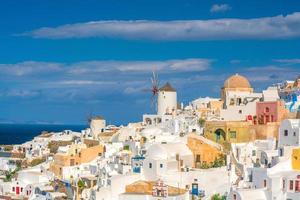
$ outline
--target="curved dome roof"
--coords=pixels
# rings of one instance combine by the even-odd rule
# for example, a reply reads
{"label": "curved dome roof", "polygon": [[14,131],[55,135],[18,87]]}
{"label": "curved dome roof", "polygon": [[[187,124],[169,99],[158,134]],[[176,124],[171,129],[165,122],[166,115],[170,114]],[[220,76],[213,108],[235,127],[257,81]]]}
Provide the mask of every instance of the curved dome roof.
{"label": "curved dome roof", "polygon": [[251,88],[251,86],[247,78],[238,74],[234,74],[236,75],[233,75],[227,79],[224,83],[224,88]]}

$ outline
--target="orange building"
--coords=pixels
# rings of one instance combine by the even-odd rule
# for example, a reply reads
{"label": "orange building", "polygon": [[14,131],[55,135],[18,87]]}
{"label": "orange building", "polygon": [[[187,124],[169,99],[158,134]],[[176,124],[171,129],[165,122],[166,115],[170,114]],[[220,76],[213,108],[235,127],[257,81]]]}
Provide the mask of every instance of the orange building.
{"label": "orange building", "polygon": [[[153,195],[153,188],[155,187],[156,183],[157,182],[151,181],[146,181],[140,180],[126,186],[124,195],[128,195],[129,194],[134,195],[132,194],[139,195]],[[178,188],[179,187],[174,187],[167,185],[166,189],[167,191],[168,196],[173,196],[182,195],[186,193],[187,191],[186,189]]]}
{"label": "orange building", "polygon": [[54,155],[54,159],[50,166],[49,170],[54,173],[57,177],[61,178],[63,174],[63,168],[66,167],[78,165],[85,163],[91,162],[93,160],[98,156],[102,155],[104,151],[104,146],[98,143],[93,146],[88,145],[84,143],[82,144],[74,144],[70,145],[66,152],[59,152]]}
{"label": "orange building", "polygon": [[195,134],[190,134],[188,137],[187,141],[187,145],[192,152],[194,156],[194,162],[193,167],[198,168],[199,168],[202,163],[206,163],[209,164],[213,162],[223,154],[221,145],[220,145],[209,140],[201,136],[199,136]]}
{"label": "orange building", "polygon": [[198,111],[200,114],[201,118],[207,119],[211,117],[218,116],[220,116],[220,112],[223,106],[223,101],[219,100],[211,100],[207,105],[207,107],[202,107],[198,109]]}

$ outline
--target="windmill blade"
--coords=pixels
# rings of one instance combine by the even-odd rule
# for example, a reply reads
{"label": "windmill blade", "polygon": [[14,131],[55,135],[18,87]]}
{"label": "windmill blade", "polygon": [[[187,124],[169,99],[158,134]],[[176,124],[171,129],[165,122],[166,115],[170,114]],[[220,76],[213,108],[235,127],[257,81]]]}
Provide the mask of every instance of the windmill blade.
{"label": "windmill blade", "polygon": [[153,72],[153,76],[154,82],[153,80],[153,85],[158,87],[158,76],[155,72],[154,70]]}
{"label": "windmill blade", "polygon": [[155,108],[156,112],[157,110],[157,98],[159,90],[159,82],[157,73],[154,71],[152,71],[152,76],[150,78],[151,83],[151,87],[148,89],[143,89],[144,92],[151,92],[151,98],[150,103],[152,108]]}
{"label": "windmill blade", "polygon": [[151,107],[155,109],[156,111],[157,109],[157,95],[152,95],[151,98]]}

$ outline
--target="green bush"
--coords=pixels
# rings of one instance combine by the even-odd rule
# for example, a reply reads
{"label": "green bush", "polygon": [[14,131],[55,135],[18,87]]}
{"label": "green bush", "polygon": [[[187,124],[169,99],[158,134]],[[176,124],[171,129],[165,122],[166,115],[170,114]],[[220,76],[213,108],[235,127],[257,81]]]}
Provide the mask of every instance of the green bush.
{"label": "green bush", "polygon": [[199,120],[199,125],[202,127],[204,127],[205,123],[205,119],[201,118]]}
{"label": "green bush", "polygon": [[200,168],[202,169],[206,169],[210,168],[210,165],[205,162],[203,162],[202,164],[201,162]]}
{"label": "green bush", "polygon": [[83,182],[81,179],[77,182],[78,188],[82,190],[85,186],[84,180]]}
{"label": "green bush", "polygon": [[33,167],[38,165],[46,161],[46,158],[42,157],[44,158],[37,158],[32,160],[29,164],[29,166]]}
{"label": "green bush", "polygon": [[15,177],[17,173],[21,168],[17,166],[15,170],[11,171],[12,170],[5,172],[5,177],[4,181],[6,182],[10,182],[11,181],[13,177]]}
{"label": "green bush", "polygon": [[211,198],[211,200],[226,200],[226,196],[222,195],[222,196],[219,194],[214,194]]}
{"label": "green bush", "polygon": [[208,164],[209,163],[203,162],[201,163],[200,166],[201,169],[218,168],[221,167],[225,165],[225,160],[226,156],[225,155],[221,155],[212,162]]}

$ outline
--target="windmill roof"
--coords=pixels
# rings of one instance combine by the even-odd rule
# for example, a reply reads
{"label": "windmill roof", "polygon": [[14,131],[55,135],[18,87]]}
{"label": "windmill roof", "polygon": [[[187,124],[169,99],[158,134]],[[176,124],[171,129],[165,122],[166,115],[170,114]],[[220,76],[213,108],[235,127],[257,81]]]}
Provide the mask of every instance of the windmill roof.
{"label": "windmill roof", "polygon": [[164,86],[159,89],[161,91],[166,91],[175,92],[176,90],[171,86],[169,82],[167,82]]}
{"label": "windmill roof", "polygon": [[92,119],[97,120],[103,120],[105,118],[99,115],[97,116],[92,117]]}

